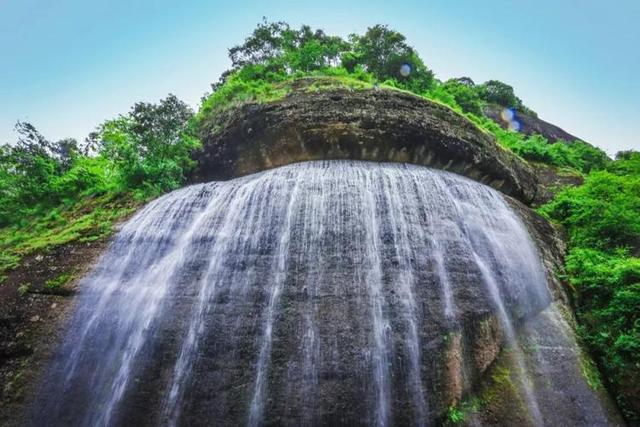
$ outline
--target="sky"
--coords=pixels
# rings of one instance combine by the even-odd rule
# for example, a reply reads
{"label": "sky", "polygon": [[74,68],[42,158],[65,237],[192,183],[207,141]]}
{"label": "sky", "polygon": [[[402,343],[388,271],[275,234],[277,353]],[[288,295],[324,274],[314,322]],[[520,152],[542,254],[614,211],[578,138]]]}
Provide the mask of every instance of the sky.
{"label": "sky", "polygon": [[229,65],[226,49],[242,42],[262,19],[283,20],[296,27],[303,23],[339,36],[364,32],[368,26],[383,23],[404,34],[440,80],[467,75],[479,83],[493,78],[511,84],[527,106],[537,111],[540,117],[613,154],[623,149],[640,149],[640,0],[533,0],[351,1],[317,0],[310,2],[277,0],[273,1],[65,0],[0,0],[0,143],[16,141],[14,126],[17,120],[32,122],[50,140],[72,137],[81,140],[100,123],[127,111],[137,101],[155,102],[172,92],[197,109],[201,98]]}

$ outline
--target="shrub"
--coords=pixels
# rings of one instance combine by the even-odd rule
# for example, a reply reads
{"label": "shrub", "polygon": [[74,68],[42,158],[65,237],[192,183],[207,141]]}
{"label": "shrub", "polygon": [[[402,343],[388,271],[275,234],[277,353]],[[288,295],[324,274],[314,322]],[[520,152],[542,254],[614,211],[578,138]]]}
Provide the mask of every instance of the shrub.
{"label": "shrub", "polygon": [[638,384],[628,379],[640,377],[640,260],[637,256],[640,251],[640,170],[639,153],[629,152],[617,156],[617,160],[606,165],[606,170],[591,172],[586,178],[583,186],[564,189],[548,204],[540,208],[541,213],[563,224],[568,231],[570,248],[566,261],[567,280],[574,291],[577,315],[580,322],[579,330],[604,373],[604,377],[628,420],[633,423],[640,421],[640,407],[635,398],[640,392]]}

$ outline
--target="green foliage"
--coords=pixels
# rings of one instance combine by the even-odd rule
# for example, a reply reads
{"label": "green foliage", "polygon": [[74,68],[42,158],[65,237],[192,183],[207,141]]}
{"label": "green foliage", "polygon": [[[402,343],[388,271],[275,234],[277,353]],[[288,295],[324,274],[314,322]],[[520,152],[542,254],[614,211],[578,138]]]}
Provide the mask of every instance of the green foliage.
{"label": "green foliage", "polygon": [[187,171],[195,165],[190,154],[199,147],[199,141],[189,133],[189,123],[193,115],[189,107],[173,95],[169,95],[158,104],[136,103],[129,114],[105,122],[94,136],[102,156],[110,160],[113,165],[119,185],[122,189],[140,189],[150,194],[156,194],[177,188],[183,183]]}
{"label": "green foliage", "polygon": [[[338,37],[326,35],[322,30],[315,30],[303,25],[297,30],[282,22],[269,23],[265,21],[260,23],[251,35],[240,45],[233,47],[228,51],[233,67],[223,74],[219,82],[212,86],[215,93],[231,79],[241,73],[246,73],[230,84],[235,87],[232,93],[262,91],[258,88],[246,88],[238,87],[238,82],[263,81],[271,83],[284,80],[291,76],[300,76],[320,72],[325,73],[334,68],[344,68],[350,73],[356,74],[364,71],[372,76],[379,82],[392,81],[391,85],[420,94],[432,87],[435,81],[433,74],[426,66],[415,50],[407,44],[405,36],[380,24],[369,28],[364,35],[351,34],[348,41]],[[245,72],[246,67],[250,70],[248,74],[253,74],[253,79]],[[225,89],[227,97],[230,89]]]}
{"label": "green foliage", "polygon": [[471,113],[478,117],[482,117],[484,104],[496,104],[502,107],[511,108],[517,111],[533,116],[537,116],[537,114],[524,105],[520,98],[516,97],[513,87],[497,80],[490,80],[480,85],[476,85],[470,77],[459,77],[461,78],[450,79],[443,83],[436,82],[429,93],[429,96],[437,99],[453,107],[459,107],[464,113]]}
{"label": "green foliage", "polygon": [[598,390],[603,387],[601,378],[601,374],[591,359],[587,358],[581,355],[579,360],[581,372],[587,383],[593,390]]}
{"label": "green foliage", "polygon": [[468,117],[481,127],[494,135],[498,143],[525,159],[531,161],[543,163],[559,167],[567,167],[585,173],[606,168],[611,161],[604,151],[584,142],[578,140],[571,142],[560,141],[552,144],[545,138],[539,135],[527,136],[517,132],[501,128],[498,124],[486,118],[481,118],[472,115]]}
{"label": "green foliage", "polygon": [[278,100],[290,93],[296,80],[307,77],[316,77],[311,85],[302,90],[315,91],[336,88],[362,89],[373,87],[376,81],[372,74],[365,71],[360,67],[350,72],[341,67],[331,67],[309,72],[298,71],[292,74],[280,74],[269,71],[267,66],[249,64],[239,70],[227,75],[224,83],[217,86],[215,91],[204,99],[200,109],[193,121],[196,127],[201,131],[207,132],[218,125],[219,115],[233,107],[247,102],[264,103]]}
{"label": "green foliage", "polygon": [[67,294],[71,291],[67,288],[67,284],[74,278],[74,272],[66,272],[52,279],[46,281],[42,291],[53,294]]}
{"label": "green foliage", "polygon": [[521,99],[516,96],[513,87],[497,80],[490,80],[477,87],[477,93],[481,99],[489,103],[494,103],[507,108],[511,108],[524,113],[535,116],[535,113],[524,105]]}
{"label": "green foliage", "polygon": [[[172,94],[157,104],[137,103],[128,114],[105,122],[90,137],[82,151],[74,140],[50,142],[28,123],[17,123],[19,138],[17,144],[0,146],[0,279],[4,280],[9,271],[17,266],[24,256],[44,251],[71,242],[89,242],[105,237],[112,232],[114,222],[127,215],[137,203],[133,199],[143,200],[182,185],[189,170],[194,164],[190,153],[199,146],[198,140],[192,136],[190,129],[193,114],[190,109]],[[62,279],[45,285],[45,291],[63,292]]]}
{"label": "green foliage", "polygon": [[541,213],[563,224],[567,229],[570,239],[570,248],[566,261],[567,280],[574,291],[580,332],[604,372],[604,376],[628,419],[633,422],[640,421],[634,397],[639,393],[637,382],[628,380],[640,376],[640,272],[640,168],[640,152],[628,152],[618,154],[617,160],[607,165],[605,170],[592,172],[587,177],[583,186],[564,189],[555,199],[540,209]]}
{"label": "green foliage", "polygon": [[264,65],[271,71],[279,73],[301,71],[307,72],[320,69],[337,64],[339,56],[348,49],[348,44],[339,37],[328,36],[321,30],[313,30],[308,26],[304,25],[298,30],[292,29],[286,22],[276,22],[270,23],[265,20],[257,26],[253,33],[242,44],[229,49],[229,56],[232,62],[232,73],[248,65]]}
{"label": "green foliage", "polygon": [[62,194],[57,193],[54,184],[56,180],[66,172],[77,157],[76,142],[68,139],[57,142],[48,141],[29,123],[17,122],[16,129],[19,137],[16,145],[4,145],[0,147],[0,227],[24,215],[26,211],[58,203],[62,200]]}
{"label": "green foliage", "polygon": [[460,424],[465,421],[465,415],[464,413],[459,407],[455,406],[450,406],[447,412],[447,419],[450,423],[455,424]]}
{"label": "green foliage", "polygon": [[558,194],[552,202],[541,210],[566,226],[569,232],[572,244],[576,246],[605,250],[612,248],[636,247],[639,243],[640,231],[640,175],[628,176],[614,174],[608,171],[597,171],[588,176],[583,186],[566,190]]}
{"label": "green foliage", "polygon": [[287,76],[269,71],[266,66],[249,64],[234,73],[227,75],[225,82],[217,87],[215,91],[204,100],[198,113],[196,121],[199,122],[239,103],[251,101],[260,103],[271,101],[282,98],[287,92],[283,85],[277,84],[287,80]]}
{"label": "green foliage", "polygon": [[26,256],[47,251],[53,248],[73,242],[89,242],[106,237],[112,233],[114,223],[127,216],[139,206],[141,202],[134,200],[129,193],[109,193],[98,197],[86,197],[71,205],[50,210],[46,215],[33,216],[20,222],[0,229],[0,277],[6,276],[7,272],[19,265],[22,258]]}
{"label": "green foliage", "polygon": [[479,411],[483,404],[483,401],[477,398],[472,398],[462,402],[458,405],[454,405],[450,406],[447,412],[446,419],[448,424],[458,425],[463,423],[467,420],[468,416]]}
{"label": "green foliage", "polygon": [[45,216],[55,207],[72,205],[85,197],[111,193],[135,191],[143,198],[176,188],[184,182],[186,174],[194,165],[191,155],[192,151],[199,147],[199,142],[190,131],[192,111],[172,94],[157,104],[137,103],[128,114],[105,122],[90,137],[82,151],[74,140],[68,139],[52,142],[40,134],[32,124],[19,122],[16,127],[19,137],[16,144],[0,146],[0,227],[21,224],[33,217]]}
{"label": "green foliage", "polygon": [[441,85],[442,90],[450,95],[458,106],[465,112],[480,116],[484,115],[482,110],[484,103],[477,90],[472,84],[462,82],[458,79],[450,79]]}
{"label": "green foliage", "polygon": [[23,296],[27,294],[30,290],[30,283],[22,283],[18,288],[18,292],[20,296]]}
{"label": "green foliage", "polygon": [[361,36],[354,34],[349,36],[350,50],[343,54],[341,59],[343,67],[351,71],[360,66],[372,74],[380,81],[392,80],[401,88],[420,94],[428,90],[434,83],[433,72],[428,69],[415,50],[407,44],[405,36],[383,25],[376,25],[367,29],[366,33]]}

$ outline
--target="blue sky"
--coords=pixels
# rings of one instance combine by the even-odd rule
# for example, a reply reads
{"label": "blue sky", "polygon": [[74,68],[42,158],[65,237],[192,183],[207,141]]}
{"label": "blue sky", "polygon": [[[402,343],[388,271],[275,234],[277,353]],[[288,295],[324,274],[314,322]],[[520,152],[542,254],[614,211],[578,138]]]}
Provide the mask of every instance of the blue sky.
{"label": "blue sky", "polygon": [[295,26],[305,23],[334,34],[362,33],[370,24],[385,23],[404,34],[440,79],[466,75],[478,82],[493,78],[512,84],[520,97],[543,118],[613,154],[619,150],[640,147],[640,0],[596,0],[378,1],[259,1],[75,0],[0,0],[0,143],[15,141],[13,127],[17,119],[30,121],[52,140],[68,136],[82,139],[102,121],[125,112],[137,101],[157,101],[171,91],[196,108],[202,95],[228,66],[227,48],[242,41],[265,15],[269,20],[284,20]]}

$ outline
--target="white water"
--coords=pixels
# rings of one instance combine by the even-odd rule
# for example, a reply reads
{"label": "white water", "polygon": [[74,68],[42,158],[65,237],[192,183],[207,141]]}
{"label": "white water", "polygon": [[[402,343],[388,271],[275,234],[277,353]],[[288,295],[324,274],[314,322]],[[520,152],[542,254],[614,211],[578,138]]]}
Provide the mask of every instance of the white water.
{"label": "white water", "polygon": [[[133,402],[142,392],[149,411],[161,424],[178,425],[194,413],[214,414],[255,427],[274,414],[291,417],[295,424],[312,424],[346,399],[367,423],[383,426],[409,418],[414,425],[430,425],[429,387],[427,337],[467,312],[497,311],[510,347],[517,348],[512,318],[545,303],[548,298],[543,269],[525,227],[495,190],[455,175],[418,166],[336,161],[301,163],[231,181],[197,185],[173,192],[151,203],[124,226],[105,258],[84,284],[85,291],[43,395],[64,397],[57,404],[42,398],[53,425],[112,425],[125,423]],[[524,362],[519,361],[525,399],[534,422],[541,422],[536,400],[529,387]],[[467,294],[471,291],[484,295],[482,300]],[[146,381],[153,381],[153,390],[144,389]]]}

